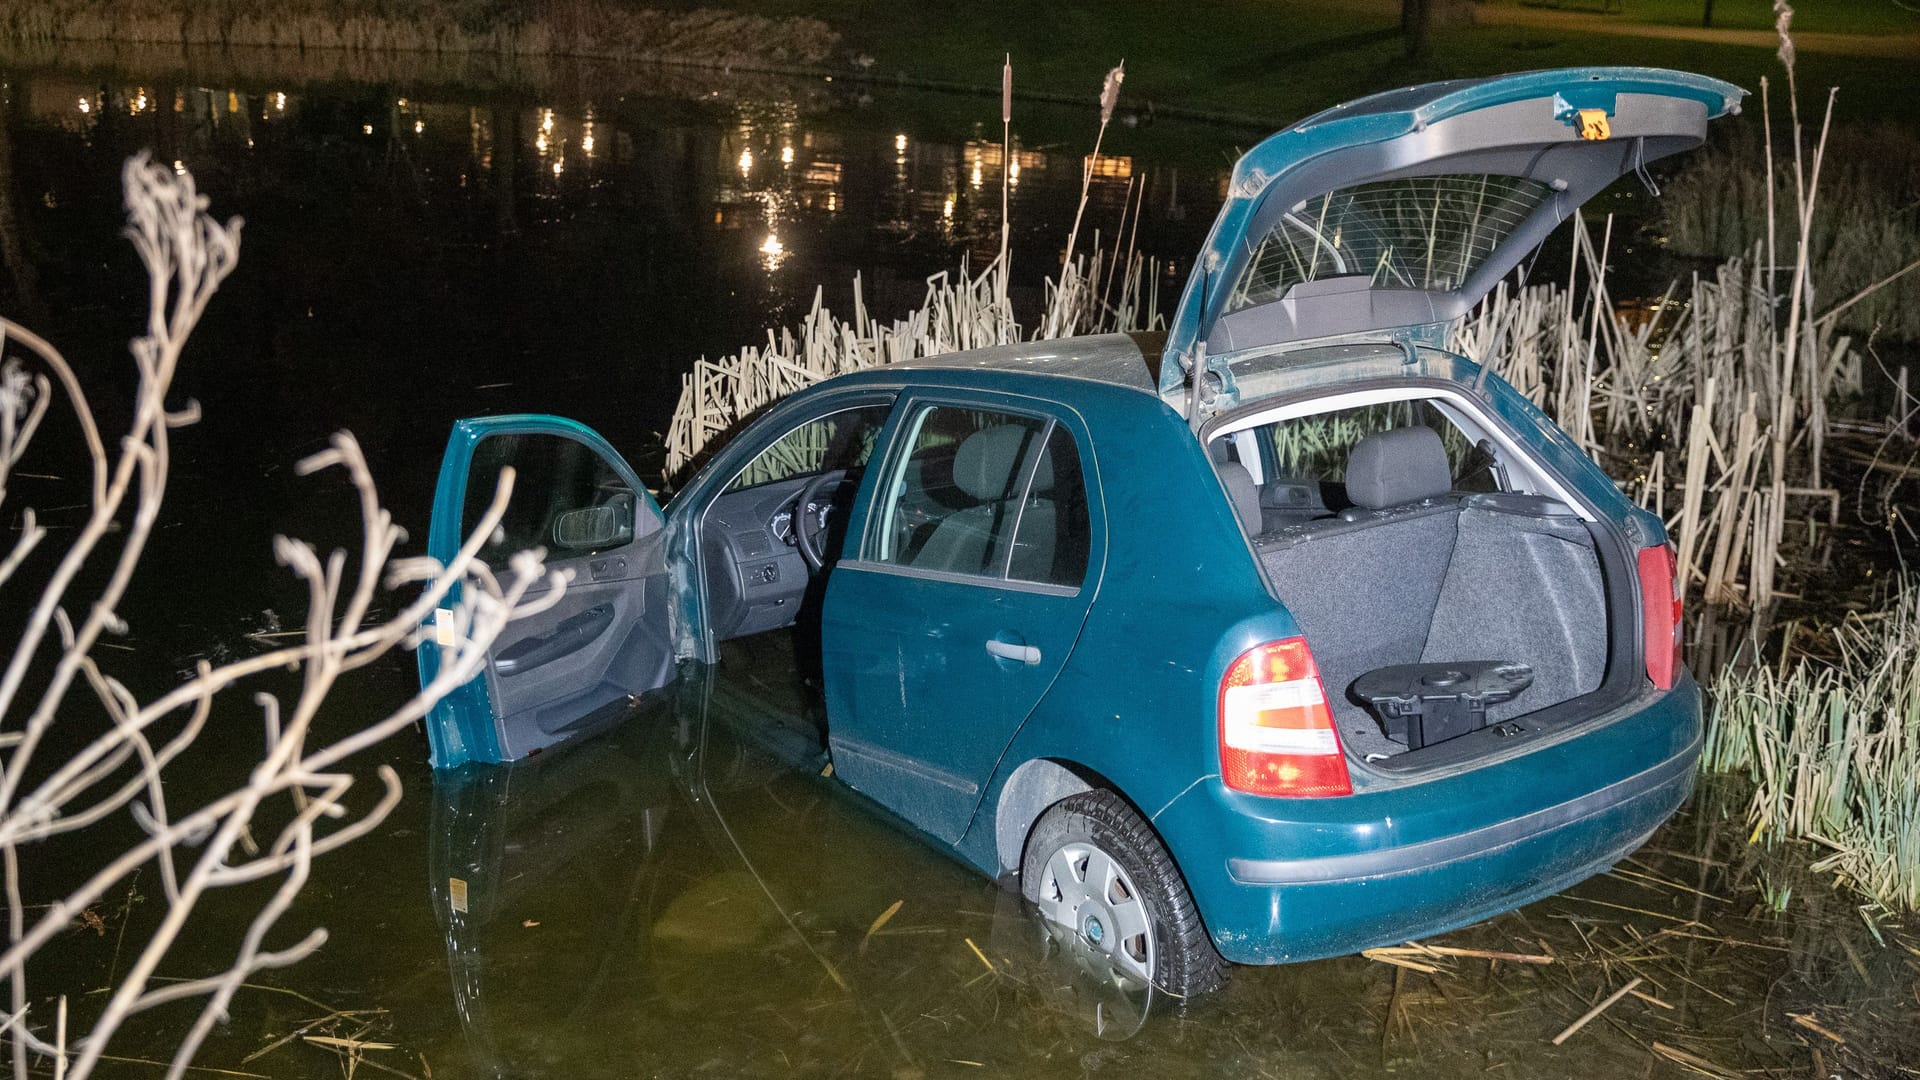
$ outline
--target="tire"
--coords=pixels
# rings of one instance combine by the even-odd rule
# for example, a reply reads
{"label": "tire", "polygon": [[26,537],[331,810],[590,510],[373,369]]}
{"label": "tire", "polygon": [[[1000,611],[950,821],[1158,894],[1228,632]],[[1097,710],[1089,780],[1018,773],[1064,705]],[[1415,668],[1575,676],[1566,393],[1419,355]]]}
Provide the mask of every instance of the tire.
{"label": "tire", "polygon": [[1214,990],[1223,983],[1228,966],[1213,946],[1182,875],[1152,828],[1117,793],[1096,789],[1072,796],[1047,809],[1031,831],[1022,862],[1021,891],[1047,921],[1075,936],[1090,949],[1105,954],[1120,973],[1149,981],[1160,990],[1184,997]]}

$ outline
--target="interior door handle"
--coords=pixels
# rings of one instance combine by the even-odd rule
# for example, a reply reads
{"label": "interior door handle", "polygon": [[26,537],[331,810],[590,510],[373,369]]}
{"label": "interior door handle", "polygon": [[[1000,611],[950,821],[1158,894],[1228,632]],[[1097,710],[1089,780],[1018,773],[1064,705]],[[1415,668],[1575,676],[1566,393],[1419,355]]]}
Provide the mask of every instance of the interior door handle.
{"label": "interior door handle", "polygon": [[995,658],[1018,661],[1030,666],[1040,664],[1042,657],[1038,647],[1027,645],[1013,644],[990,638],[985,644],[986,651]]}
{"label": "interior door handle", "polygon": [[552,632],[544,637],[525,639],[502,651],[494,659],[496,673],[503,678],[515,676],[560,659],[589,645],[614,623],[614,607],[610,604],[602,604],[562,621]]}

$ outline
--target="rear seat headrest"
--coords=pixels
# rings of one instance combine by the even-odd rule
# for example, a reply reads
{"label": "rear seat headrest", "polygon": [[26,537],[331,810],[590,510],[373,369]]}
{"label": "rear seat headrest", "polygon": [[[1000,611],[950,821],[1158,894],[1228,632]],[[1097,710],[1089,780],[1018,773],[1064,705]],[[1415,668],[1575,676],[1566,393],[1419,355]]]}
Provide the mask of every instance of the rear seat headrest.
{"label": "rear seat headrest", "polygon": [[[1023,424],[1008,423],[983,428],[969,435],[959,444],[952,461],[954,483],[964,492],[977,501],[986,502],[1009,497],[1017,468],[1024,460],[1024,453],[1035,432]],[[1048,491],[1053,487],[1054,481],[1050,455],[1043,455],[1036,467],[1030,490],[1037,494]]]}
{"label": "rear seat headrest", "polygon": [[1345,482],[1348,499],[1356,505],[1370,509],[1381,509],[1445,495],[1452,489],[1451,470],[1438,432],[1426,426],[1409,426],[1371,434],[1355,444],[1349,455]]}
{"label": "rear seat headrest", "polygon": [[1218,462],[1215,467],[1222,483],[1230,497],[1234,510],[1244,531],[1250,536],[1262,533],[1262,517],[1259,488],[1244,465],[1236,461]]}

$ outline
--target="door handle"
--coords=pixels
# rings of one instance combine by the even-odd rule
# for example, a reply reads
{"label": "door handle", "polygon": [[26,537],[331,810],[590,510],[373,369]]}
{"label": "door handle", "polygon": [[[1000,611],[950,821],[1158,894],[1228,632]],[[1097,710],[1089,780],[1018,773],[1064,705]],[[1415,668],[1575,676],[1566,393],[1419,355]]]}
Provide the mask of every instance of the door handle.
{"label": "door handle", "polygon": [[1008,643],[995,639],[989,639],[985,644],[986,650],[989,654],[999,659],[1018,661],[1030,666],[1039,664],[1042,658],[1040,650],[1034,646]]}
{"label": "door handle", "polygon": [[602,604],[558,623],[553,632],[543,637],[524,639],[502,651],[494,658],[495,670],[501,678],[515,676],[560,659],[589,645],[614,623],[614,607],[610,604]]}

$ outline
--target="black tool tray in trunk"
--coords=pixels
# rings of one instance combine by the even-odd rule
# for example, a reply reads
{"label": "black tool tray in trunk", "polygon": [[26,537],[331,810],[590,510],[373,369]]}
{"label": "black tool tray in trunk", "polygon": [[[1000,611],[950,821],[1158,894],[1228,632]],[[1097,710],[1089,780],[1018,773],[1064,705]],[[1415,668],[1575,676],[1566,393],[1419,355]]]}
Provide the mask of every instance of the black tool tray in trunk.
{"label": "black tool tray in trunk", "polygon": [[1488,706],[1513,699],[1533,683],[1533,671],[1528,665],[1508,660],[1474,661],[1399,665],[1374,669],[1354,681],[1351,692],[1370,706],[1390,738],[1414,750],[1484,728]]}

